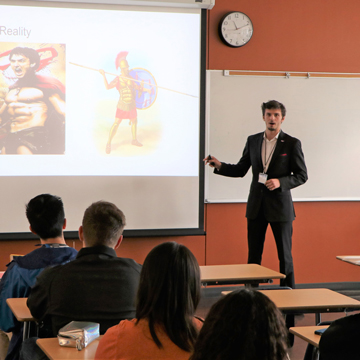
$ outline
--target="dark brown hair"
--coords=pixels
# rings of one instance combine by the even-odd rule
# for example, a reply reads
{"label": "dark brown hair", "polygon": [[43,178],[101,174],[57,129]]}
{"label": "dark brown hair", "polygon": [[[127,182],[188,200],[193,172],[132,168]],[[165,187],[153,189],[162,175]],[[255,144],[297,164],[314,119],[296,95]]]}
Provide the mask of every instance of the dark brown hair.
{"label": "dark brown hair", "polygon": [[284,319],[281,313],[270,299],[258,291],[245,289],[232,292],[214,304],[206,318],[195,345],[194,352],[189,360],[283,360],[287,358],[287,331],[284,323]]}
{"label": "dark brown hair", "polygon": [[262,103],[261,107],[262,109],[262,113],[263,117],[265,114],[265,109],[280,109],[281,111],[282,117],[283,119],[286,115],[286,110],[285,106],[281,103],[275,100],[270,100],[270,101]]}
{"label": "dark brown hair", "polygon": [[200,299],[200,271],[199,266],[195,257],[188,248],[175,242],[167,242],[153,248],[145,259],[140,276],[140,281],[137,299],[136,316],[138,321],[141,319],[148,319],[150,332],[153,339],[159,348],[162,348],[162,344],[156,334],[155,327],[160,325],[165,330],[172,342],[185,351],[192,351],[198,332],[193,322],[193,317]]}

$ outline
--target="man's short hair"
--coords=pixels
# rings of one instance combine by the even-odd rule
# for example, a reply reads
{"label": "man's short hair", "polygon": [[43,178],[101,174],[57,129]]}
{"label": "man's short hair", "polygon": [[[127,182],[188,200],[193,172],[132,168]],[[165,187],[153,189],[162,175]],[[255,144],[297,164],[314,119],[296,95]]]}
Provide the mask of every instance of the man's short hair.
{"label": "man's short hair", "polygon": [[265,103],[264,101],[261,106],[262,110],[262,114],[264,117],[265,113],[265,109],[280,109],[281,111],[282,117],[283,119],[286,115],[286,110],[285,106],[281,103],[275,100],[271,100]]}
{"label": "man's short hair", "polygon": [[13,55],[20,55],[24,56],[29,59],[30,63],[31,64],[35,64],[35,66],[31,68],[35,71],[37,70],[40,64],[40,57],[39,53],[35,50],[31,48],[25,47],[16,47],[10,52],[9,57],[10,61],[11,60]]}
{"label": "man's short hair", "polygon": [[85,211],[82,223],[84,236],[87,246],[94,246],[103,245],[113,247],[121,236],[126,223],[125,214],[112,203],[104,201],[98,201],[89,206]]}
{"label": "man's short hair", "polygon": [[60,197],[48,194],[41,194],[30,200],[26,207],[26,216],[32,229],[41,239],[46,240],[50,238],[58,237],[62,235],[65,216],[63,203]]}

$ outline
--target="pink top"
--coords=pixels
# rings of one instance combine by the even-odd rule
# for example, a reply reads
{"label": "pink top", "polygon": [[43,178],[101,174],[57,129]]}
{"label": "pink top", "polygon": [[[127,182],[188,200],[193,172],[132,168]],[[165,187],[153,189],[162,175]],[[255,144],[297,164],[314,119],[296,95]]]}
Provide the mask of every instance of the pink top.
{"label": "pink top", "polygon": [[[109,328],[100,341],[95,356],[95,360],[140,360],[189,360],[190,353],[181,349],[171,341],[167,334],[162,330],[157,328],[156,333],[163,346],[160,350],[151,336],[147,320],[140,320],[136,326],[136,319],[122,321],[117,325]],[[199,319],[194,319],[195,326],[200,330],[202,323]]]}

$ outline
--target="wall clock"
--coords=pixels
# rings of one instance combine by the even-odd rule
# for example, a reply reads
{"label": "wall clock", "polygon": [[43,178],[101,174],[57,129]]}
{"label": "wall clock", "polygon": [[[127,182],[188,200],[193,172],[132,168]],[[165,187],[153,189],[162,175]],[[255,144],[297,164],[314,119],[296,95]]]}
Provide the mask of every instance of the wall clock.
{"label": "wall clock", "polygon": [[239,47],[243,46],[249,42],[253,34],[253,25],[250,19],[246,14],[239,12],[229,12],[222,18],[219,24],[219,32],[221,40],[227,45],[233,47]]}

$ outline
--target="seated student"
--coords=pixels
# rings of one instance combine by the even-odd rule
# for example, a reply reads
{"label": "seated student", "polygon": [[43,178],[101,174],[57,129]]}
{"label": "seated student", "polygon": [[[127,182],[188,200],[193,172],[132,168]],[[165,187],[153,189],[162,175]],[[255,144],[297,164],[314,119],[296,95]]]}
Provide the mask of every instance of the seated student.
{"label": "seated student", "polygon": [[66,222],[63,204],[61,198],[48,194],[41,194],[30,200],[26,207],[26,215],[30,225],[30,231],[40,237],[40,241],[41,247],[21,257],[15,257],[8,267],[0,282],[0,328],[4,331],[13,333],[7,354],[6,360],[18,359],[23,336],[23,323],[18,322],[10,309],[6,303],[7,298],[29,297],[31,286],[34,285],[36,278],[46,267],[66,263],[75,258],[77,253],[75,249],[67,246],[64,239],[63,231],[66,226]]}
{"label": "seated student", "polygon": [[193,354],[189,360],[279,360],[288,359],[287,348],[287,332],[284,321],[283,316],[270,299],[258,291],[243,289],[232,292],[214,304],[206,318],[195,345]]}
{"label": "seated student", "polygon": [[88,321],[100,323],[100,333],[104,334],[107,329],[122,320],[135,317],[135,298],[139,282],[141,266],[131,259],[117,257],[115,250],[120,246],[123,238],[122,234],[125,224],[125,217],[122,211],[113,204],[105,201],[100,201],[94,203],[86,209],[79,231],[79,237],[84,246],[79,252],[75,260],[67,264],[47,269],[39,276],[28,298],[27,303],[33,317],[43,322],[46,332],[40,329],[40,337],[52,337],[57,335],[59,329],[72,321]]}
{"label": "seated student", "polygon": [[322,334],[319,342],[320,360],[345,360],[360,359],[360,346],[359,342],[360,336],[360,314],[355,314],[338,319],[332,322],[328,329]]}
{"label": "seated student", "polygon": [[149,253],[144,262],[140,278],[139,290],[137,296],[136,319],[123,321],[108,330],[99,343],[95,357],[99,360],[108,359],[120,359],[133,360],[137,359],[188,360],[202,322],[193,316],[200,299],[200,270],[196,259],[189,249],[174,242],[168,242],[157,246]]}

